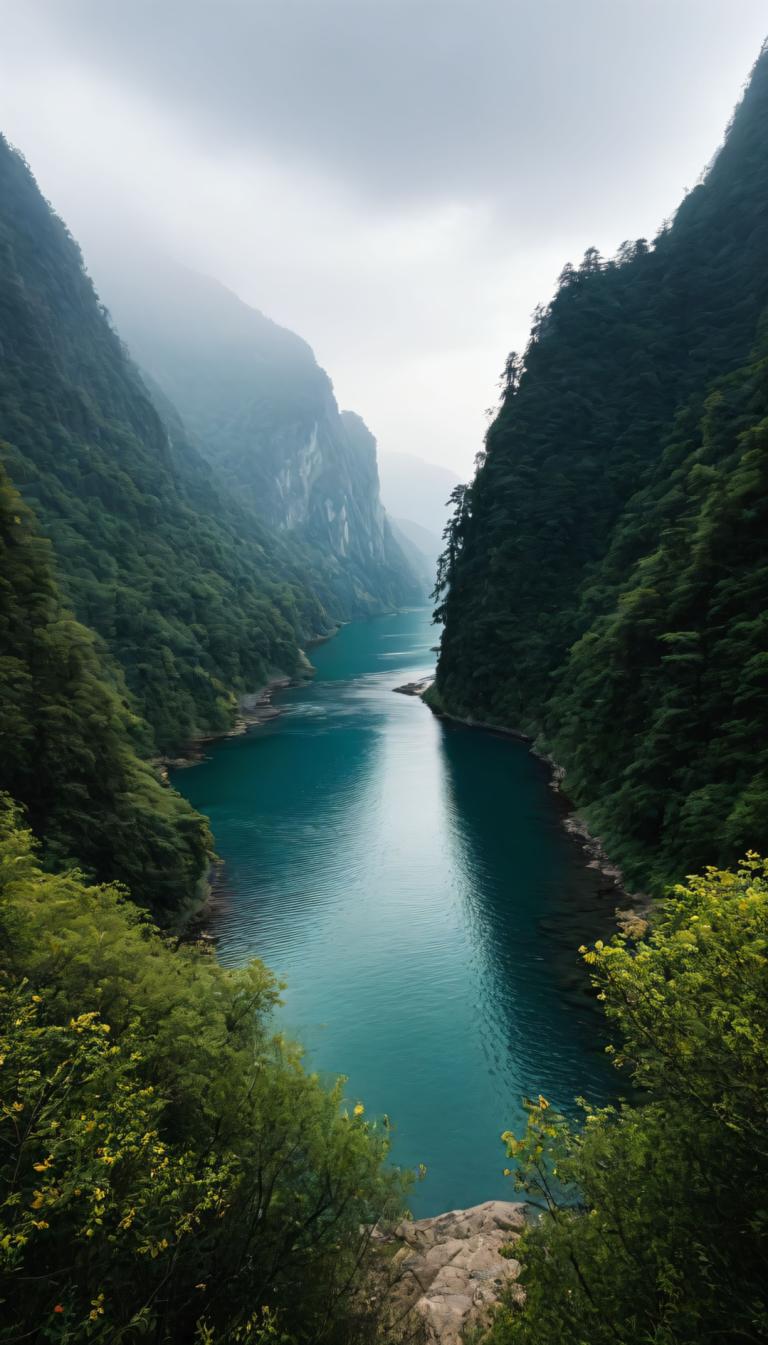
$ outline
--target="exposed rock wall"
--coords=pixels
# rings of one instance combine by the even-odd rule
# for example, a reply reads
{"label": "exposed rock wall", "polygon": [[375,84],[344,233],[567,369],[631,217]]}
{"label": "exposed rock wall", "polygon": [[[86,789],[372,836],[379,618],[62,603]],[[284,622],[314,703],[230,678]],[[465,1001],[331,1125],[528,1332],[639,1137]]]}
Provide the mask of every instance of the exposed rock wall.
{"label": "exposed rock wall", "polygon": [[240,501],[269,526],[311,548],[325,568],[316,578],[334,616],[347,617],[407,602],[423,602],[424,585],[394,537],[380,499],[376,441],[359,416],[339,410],[329,378],[304,340],[278,325],[214,281],[158,259],[142,257],[126,265],[113,259],[96,270],[118,327],[151,383],[175,406],[198,446]]}

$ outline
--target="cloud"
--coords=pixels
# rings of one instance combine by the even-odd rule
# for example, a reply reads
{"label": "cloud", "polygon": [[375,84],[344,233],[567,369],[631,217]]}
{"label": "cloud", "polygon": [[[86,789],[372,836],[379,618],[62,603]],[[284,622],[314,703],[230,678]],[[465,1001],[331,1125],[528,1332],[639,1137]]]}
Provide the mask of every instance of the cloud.
{"label": "cloud", "polygon": [[523,342],[533,304],[547,298],[561,265],[593,242],[610,251],[625,237],[653,233],[713,152],[764,34],[763,0],[565,0],[124,0],[19,0],[5,20],[1,115],[8,134],[25,151],[48,194],[89,250],[105,235],[139,231],[187,262],[213,273],[248,300],[308,338],[334,379],[342,402],[359,409],[385,444],[469,470],[506,350]]}

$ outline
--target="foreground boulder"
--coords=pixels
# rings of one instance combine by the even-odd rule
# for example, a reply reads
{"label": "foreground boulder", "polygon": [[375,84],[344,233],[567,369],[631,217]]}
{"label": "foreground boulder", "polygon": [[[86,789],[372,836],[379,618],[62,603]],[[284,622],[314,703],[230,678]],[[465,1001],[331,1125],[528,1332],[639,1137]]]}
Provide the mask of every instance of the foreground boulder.
{"label": "foreground boulder", "polygon": [[521,1270],[513,1251],[525,1223],[525,1206],[520,1203],[489,1201],[471,1208],[451,1211],[428,1219],[402,1222],[393,1232],[379,1238],[389,1248],[400,1243],[390,1262],[391,1274],[390,1303],[393,1319],[401,1324],[419,1322],[426,1340],[444,1345],[460,1345],[465,1330],[487,1327],[503,1288],[516,1280]]}

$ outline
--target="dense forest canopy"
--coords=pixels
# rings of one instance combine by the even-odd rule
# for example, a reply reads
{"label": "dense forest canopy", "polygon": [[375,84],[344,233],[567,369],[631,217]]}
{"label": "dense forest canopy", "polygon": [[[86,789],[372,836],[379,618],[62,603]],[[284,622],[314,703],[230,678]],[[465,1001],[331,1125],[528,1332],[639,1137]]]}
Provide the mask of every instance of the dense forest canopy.
{"label": "dense forest canopy", "polygon": [[458,492],[439,580],[439,617],[445,622],[434,703],[463,716],[514,726],[539,738],[568,770],[566,788],[607,840],[633,882],[658,884],[708,862],[731,863],[747,845],[768,845],[764,716],[766,686],[764,611],[768,604],[768,572],[764,566],[766,417],[763,315],[768,307],[768,52],[762,53],[720,153],[655,242],[625,243],[608,262],[590,249],[579,268],[565,267],[554,301],[537,313],[526,353],[507,360],[504,396],[473,483]]}
{"label": "dense forest canopy", "polygon": [[175,791],[162,784],[155,769],[137,755],[136,740],[143,736],[118,671],[99,639],[76,620],[64,604],[53,572],[50,542],[39,535],[28,510],[0,467],[0,788],[26,807],[29,823],[44,841],[45,860],[55,868],[76,861],[99,879],[118,879],[135,893],[137,900],[167,914],[200,895],[213,842],[205,822]]}

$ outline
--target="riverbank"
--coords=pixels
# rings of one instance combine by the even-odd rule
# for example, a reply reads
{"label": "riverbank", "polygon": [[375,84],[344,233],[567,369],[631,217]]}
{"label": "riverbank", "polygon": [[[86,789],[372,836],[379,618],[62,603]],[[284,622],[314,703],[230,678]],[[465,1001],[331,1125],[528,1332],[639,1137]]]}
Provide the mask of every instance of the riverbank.
{"label": "riverbank", "polygon": [[[277,673],[258,689],[239,698],[236,718],[230,728],[218,734],[199,736],[190,743],[184,753],[155,759],[154,764],[165,783],[170,784],[170,770],[187,770],[208,760],[206,749],[223,740],[240,737],[255,728],[280,716],[284,711],[273,703],[274,694],[290,687],[300,686],[313,680],[314,669],[302,651],[304,676],[290,676]],[[223,867],[223,860],[215,853],[208,862],[196,885],[194,897],[182,908],[177,911],[172,927],[177,936],[185,941],[215,943],[208,927],[215,914],[216,877]]]}
{"label": "riverbank", "polygon": [[274,703],[273,698],[278,691],[303,685],[311,681],[314,676],[314,668],[302,651],[303,663],[298,674],[288,675],[277,673],[254,692],[244,694],[238,698],[235,719],[230,727],[214,734],[195,736],[183,751],[175,755],[164,755],[154,760],[167,782],[169,770],[187,769],[197,765],[206,759],[205,749],[220,741],[241,736],[256,727],[280,716],[284,711]]}
{"label": "riverbank", "polygon": [[622,870],[612,859],[600,837],[593,834],[586,820],[577,810],[567,795],[564,786],[567,770],[549,754],[538,747],[534,738],[519,730],[495,723],[457,715],[448,711],[435,687],[434,679],[393,689],[405,694],[418,695],[435,716],[471,729],[476,729],[511,738],[527,745],[532,755],[545,764],[550,774],[549,786],[563,804],[562,825],[566,832],[577,842],[585,856],[586,867],[595,871],[610,884],[610,890],[621,904],[615,911],[616,923],[623,932],[640,935],[646,931],[652,909],[652,899],[648,894],[631,892],[627,887]]}
{"label": "riverbank", "polygon": [[527,1223],[524,1203],[493,1200],[465,1209],[453,1210],[430,1218],[404,1221],[390,1232],[372,1231],[372,1244],[382,1255],[375,1263],[372,1290],[382,1304],[382,1322],[392,1339],[409,1340],[420,1337],[429,1345],[459,1345],[471,1335],[481,1335],[489,1327],[499,1302],[510,1293],[519,1302],[524,1294],[516,1282],[522,1269],[513,1252]]}

